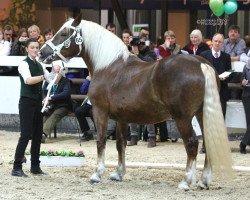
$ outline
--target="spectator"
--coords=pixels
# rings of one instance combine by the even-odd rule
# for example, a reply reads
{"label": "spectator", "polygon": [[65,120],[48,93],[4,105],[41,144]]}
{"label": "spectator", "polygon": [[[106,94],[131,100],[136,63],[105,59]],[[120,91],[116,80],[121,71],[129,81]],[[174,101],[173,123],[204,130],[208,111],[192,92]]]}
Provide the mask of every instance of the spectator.
{"label": "spectator", "polygon": [[[221,51],[224,41],[224,37],[221,33],[217,33],[213,36],[212,41],[212,46],[211,50],[206,50],[208,51],[201,52],[200,56],[201,56],[208,60],[213,66],[219,75],[226,71],[227,71],[231,70],[231,62],[230,55],[226,53]],[[219,76],[220,80],[220,93],[219,91],[220,96],[220,100],[224,117],[225,117],[226,111],[226,102],[229,100],[230,96],[230,91],[228,88],[228,84],[227,84],[230,79],[228,76],[224,77]],[[204,143],[203,142],[203,146],[200,152],[205,153]]]}
{"label": "spectator", "polygon": [[40,33],[40,29],[37,25],[33,25],[29,27],[28,30],[29,38],[33,38],[37,39],[38,43],[39,41],[39,43],[41,47],[44,43],[44,38]]}
{"label": "spectator", "polygon": [[210,48],[212,48],[212,40],[208,38],[205,38],[204,41],[209,47]]}
{"label": "spectator", "polygon": [[[88,131],[90,130],[90,128],[86,119],[86,117],[90,117],[94,123],[92,111],[92,105],[91,103],[87,98],[81,106],[77,107],[75,111],[75,114],[78,120],[79,125],[83,134],[81,138],[82,141],[88,141],[93,139],[94,138],[92,133]],[[85,96],[88,92],[89,87],[91,79],[91,75],[87,76],[82,85],[80,90],[82,95],[83,93]]]}
{"label": "spectator", "polygon": [[159,51],[159,54],[161,58],[165,58],[169,56],[170,55],[176,55],[180,53],[180,45],[176,44],[176,37],[174,32],[170,30],[164,33],[164,38],[165,40],[163,44],[158,47]]}
{"label": "spectator", "polygon": [[109,23],[106,25],[106,29],[115,34],[116,34],[116,25],[113,23]]}
{"label": "spectator", "polygon": [[208,50],[210,50],[209,46],[207,44],[203,42],[203,39],[201,31],[197,29],[193,30],[190,34],[190,40],[189,44],[188,44],[182,49],[186,52],[190,54],[199,55],[200,55],[201,52]]}
{"label": "spectator", "polygon": [[13,38],[13,31],[14,33],[12,26],[10,25],[5,25],[4,28],[4,39],[5,41],[9,41],[12,46]]}
{"label": "spectator", "polygon": [[250,58],[250,35],[246,35],[244,38],[244,39],[246,43],[246,47],[245,52],[240,55],[240,61],[247,63],[248,63],[248,62]]}
{"label": "spectator", "polygon": [[[141,60],[148,62],[156,61],[157,58],[155,53],[153,52],[155,51],[151,51],[148,43],[145,42],[148,41],[146,37],[143,38],[141,38],[139,43],[136,43],[132,42],[131,44],[133,53],[137,55]],[[151,148],[156,146],[156,134],[154,124],[148,124],[147,123],[146,128],[148,132],[148,148]],[[133,124],[130,124],[131,140],[131,146],[137,144],[138,136],[136,136],[137,130],[137,125]]]}
{"label": "spectator", "polygon": [[224,44],[222,50],[223,51],[227,53],[231,56],[231,61],[238,61],[240,60],[240,56],[244,51],[246,47],[246,44],[244,40],[240,38],[240,30],[239,26],[235,25],[231,25],[228,30],[228,38],[224,40]]}
{"label": "spectator", "polygon": [[25,49],[25,43],[28,38],[28,33],[26,29],[27,28],[21,28],[19,31],[18,36],[15,41],[12,47],[11,51],[11,55],[16,56],[22,56],[27,55],[27,53]]}
{"label": "spectator", "polygon": [[144,61],[149,62],[156,61],[157,58],[155,52],[150,49],[149,44],[150,46],[149,42],[146,37],[140,39],[140,42],[138,46],[134,46],[135,49],[138,48],[138,54],[137,54],[140,59]]}
{"label": "spectator", "polygon": [[[0,28],[0,56],[6,56],[10,55],[11,49],[11,42],[9,42],[13,40],[9,39],[9,38],[11,31],[12,30],[7,31]],[[18,74],[17,69],[10,66],[0,66],[0,74],[5,76],[10,75],[16,75]]]}
{"label": "spectator", "polygon": [[[54,85],[52,85],[52,88],[48,97],[49,105],[50,106],[46,108],[44,112],[44,116],[43,131],[44,135],[46,136],[50,135],[59,121],[70,112],[72,108],[71,101],[71,89],[70,82],[66,77],[65,79],[65,75],[62,71],[63,67],[63,64],[61,60],[57,60],[59,61],[54,61],[52,64],[52,70],[50,74],[49,73],[50,79],[50,80],[54,79],[55,75],[59,73],[59,77]],[[46,101],[47,91],[46,89],[48,85],[47,81],[43,86],[43,94],[44,102]]]}
{"label": "spectator", "polygon": [[[231,25],[228,30],[228,38],[224,40],[224,44],[222,50],[223,51],[227,53],[231,56],[231,61],[239,61],[240,59],[240,55],[245,52],[244,51],[246,47],[246,44],[244,40],[240,38],[240,30],[239,26],[235,25]],[[231,99],[241,99],[241,93],[242,91],[240,89],[236,89],[232,88],[231,91]],[[235,83],[240,83],[241,81],[241,79],[242,73],[240,72],[237,73],[235,72],[230,82]]]}
{"label": "spectator", "polygon": [[139,35],[139,38],[143,38],[146,37],[149,41],[150,37],[150,32],[148,27],[141,27]]}
{"label": "spectator", "polygon": [[240,144],[240,153],[242,154],[246,154],[246,146],[249,145],[250,145],[250,86],[249,88],[250,84],[250,60],[248,60],[248,62],[245,66],[243,70],[243,78],[242,83],[241,81],[243,87],[242,100],[245,112],[247,128],[246,132],[243,137]]}
{"label": "spectator", "polygon": [[[231,64],[230,55],[226,53],[221,51],[223,46],[224,40],[224,36],[221,34],[217,33],[213,36],[212,43],[212,49],[203,52],[199,55],[206,59],[212,64],[219,75],[226,71],[232,70],[231,69]],[[228,80],[229,77],[221,77],[219,76],[221,84],[220,93],[220,99],[222,107],[222,109],[224,117],[225,117],[226,111],[226,103],[229,99],[230,98],[230,94],[229,90],[227,86]]]}
{"label": "spectator", "polygon": [[44,37],[45,43],[48,39],[49,40],[54,36],[55,32],[53,29],[49,28],[48,28],[44,30]]}
{"label": "spectator", "polygon": [[33,39],[29,39],[26,43],[26,49],[29,55],[18,65],[18,70],[20,74],[21,88],[19,104],[19,108],[20,126],[21,132],[19,140],[16,148],[13,169],[11,173],[12,176],[24,177],[28,176],[22,171],[22,164],[24,160],[24,154],[29,141],[30,137],[32,138],[30,153],[31,153],[31,167],[30,172],[33,174],[45,174],[40,167],[40,163],[39,159],[40,155],[40,149],[42,134],[42,129],[43,125],[41,109],[42,107],[42,92],[41,94],[42,83],[44,79],[44,75],[43,69],[40,63],[36,61],[39,51],[39,45],[38,41]]}
{"label": "spectator", "polygon": [[10,53],[11,48],[11,44],[9,40],[5,40],[4,33],[4,32],[1,28],[0,31],[0,56],[8,56]]}
{"label": "spectator", "polygon": [[133,50],[132,49],[130,45],[130,41],[132,37],[133,36],[131,31],[128,29],[124,29],[122,33],[122,40],[126,46],[127,46],[129,51]]}

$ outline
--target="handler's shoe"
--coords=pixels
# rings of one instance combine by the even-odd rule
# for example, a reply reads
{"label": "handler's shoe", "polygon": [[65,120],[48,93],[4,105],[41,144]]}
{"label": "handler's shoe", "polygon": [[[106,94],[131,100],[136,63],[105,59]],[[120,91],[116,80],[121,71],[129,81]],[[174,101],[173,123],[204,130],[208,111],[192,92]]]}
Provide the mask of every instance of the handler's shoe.
{"label": "handler's shoe", "polygon": [[21,177],[28,177],[23,171],[22,169],[13,169],[11,173],[12,176]]}
{"label": "handler's shoe", "polygon": [[80,138],[82,142],[83,140],[83,142],[86,141],[93,140],[94,138],[93,134],[88,132],[87,130],[86,132],[84,132],[82,137]]}
{"label": "handler's shoe", "polygon": [[39,175],[47,175],[47,173],[43,172],[39,166],[35,166],[37,167],[31,167],[30,171],[32,174]]}
{"label": "handler's shoe", "polygon": [[148,146],[146,147],[151,148],[152,148],[156,146],[156,137],[149,137],[148,142]]}

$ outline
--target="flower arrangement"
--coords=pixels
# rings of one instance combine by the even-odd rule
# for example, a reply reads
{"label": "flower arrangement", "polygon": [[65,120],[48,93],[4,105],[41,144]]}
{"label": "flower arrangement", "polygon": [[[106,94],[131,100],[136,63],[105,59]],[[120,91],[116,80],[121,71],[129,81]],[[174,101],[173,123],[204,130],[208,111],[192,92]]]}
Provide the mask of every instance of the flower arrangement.
{"label": "flower arrangement", "polygon": [[81,150],[75,151],[77,152],[71,151],[58,151],[51,149],[48,151],[41,151],[40,154],[42,156],[58,156],[73,157],[85,157],[84,152]]}

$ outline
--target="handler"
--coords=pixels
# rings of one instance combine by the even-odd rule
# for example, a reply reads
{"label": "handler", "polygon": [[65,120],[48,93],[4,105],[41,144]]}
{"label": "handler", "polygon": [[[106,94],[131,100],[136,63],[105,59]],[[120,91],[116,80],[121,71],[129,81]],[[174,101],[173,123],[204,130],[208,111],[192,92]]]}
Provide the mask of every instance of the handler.
{"label": "handler", "polygon": [[35,39],[28,39],[26,42],[26,49],[28,56],[20,63],[18,67],[18,71],[20,76],[21,87],[19,103],[19,107],[20,127],[21,131],[18,143],[16,148],[14,164],[11,174],[13,176],[24,177],[28,176],[23,172],[22,168],[22,164],[24,160],[24,154],[29,141],[30,137],[32,138],[31,147],[31,167],[30,172],[33,174],[45,174],[40,168],[40,148],[43,129],[43,119],[41,111],[42,107],[42,83],[44,79],[44,74],[42,65],[34,59],[38,56],[39,50],[39,42]]}

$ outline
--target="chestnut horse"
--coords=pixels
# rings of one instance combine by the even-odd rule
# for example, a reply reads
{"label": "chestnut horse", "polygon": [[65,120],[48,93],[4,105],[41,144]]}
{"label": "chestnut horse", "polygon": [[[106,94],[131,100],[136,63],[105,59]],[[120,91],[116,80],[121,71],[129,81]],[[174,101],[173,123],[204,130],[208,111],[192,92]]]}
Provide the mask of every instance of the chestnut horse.
{"label": "chestnut horse", "polygon": [[118,164],[115,172],[111,174],[110,178],[117,181],[121,181],[125,173],[125,150],[127,143],[127,129],[128,123],[145,124],[149,124],[156,123],[167,120],[171,117],[175,120],[184,143],[187,155],[186,172],[183,179],[179,184],[179,188],[187,190],[196,183],[196,161],[198,146],[198,141],[192,127],[191,122],[192,118],[196,116],[203,131],[203,135],[207,154],[206,152],[204,167],[198,187],[203,188],[208,188],[211,181],[212,171],[224,172],[226,174],[231,174],[232,170],[231,155],[223,116],[219,98],[216,75],[214,69],[203,59],[197,56],[187,55],[178,55],[150,63],[144,62],[129,52],[124,44],[117,36],[95,23],[83,20],[80,16],[75,19],[71,19],[65,23],[50,41],[46,42],[41,49],[40,61],[47,63],[53,60],[61,59],[65,61],[73,57],[78,56],[82,57],[85,62],[92,77],[88,95],[93,106],[93,113],[97,131],[97,148],[98,160],[96,172],[91,176],[90,181],[94,183],[100,182],[105,170],[106,131],[108,119],[110,118],[116,120],[118,129],[116,139],[116,145],[118,153]]}

